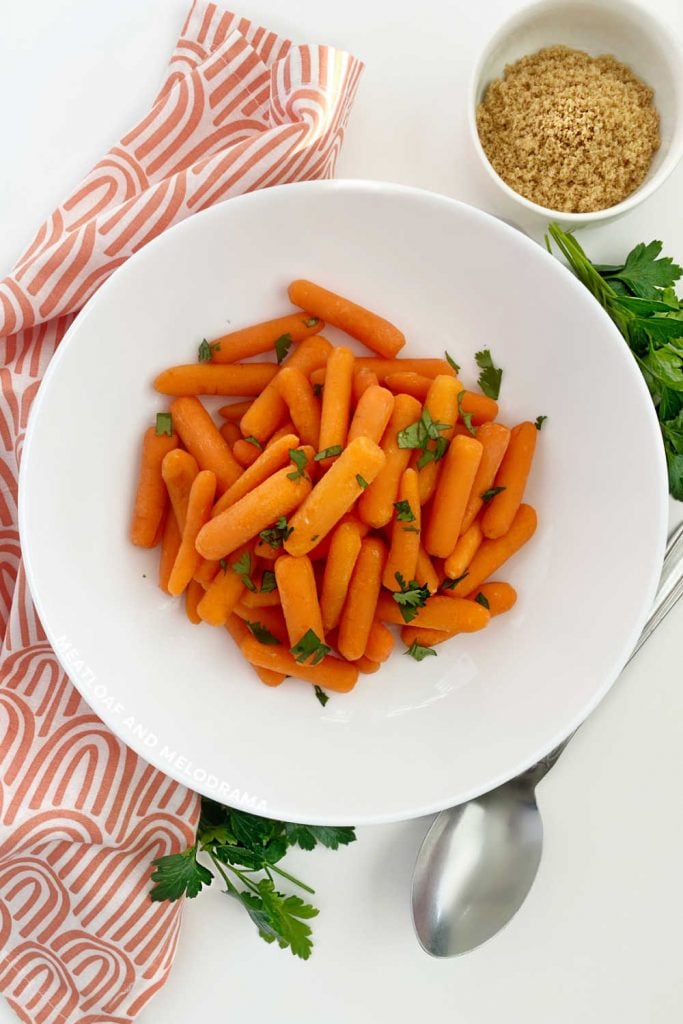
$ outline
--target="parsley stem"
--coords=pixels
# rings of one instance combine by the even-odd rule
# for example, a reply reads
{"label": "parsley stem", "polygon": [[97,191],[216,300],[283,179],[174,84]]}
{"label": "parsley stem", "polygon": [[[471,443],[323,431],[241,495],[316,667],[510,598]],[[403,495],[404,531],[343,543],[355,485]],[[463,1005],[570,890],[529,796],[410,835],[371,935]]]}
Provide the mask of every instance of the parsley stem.
{"label": "parsley stem", "polygon": [[305,891],[311,894],[315,894],[315,890],[299,880],[295,877],[284,870],[279,868],[275,865],[270,865],[270,869],[287,879]]}
{"label": "parsley stem", "polygon": [[229,877],[224,870],[220,862],[213,854],[209,852],[209,855],[216,869],[223,879],[226,885],[228,893],[235,895],[238,893]]}

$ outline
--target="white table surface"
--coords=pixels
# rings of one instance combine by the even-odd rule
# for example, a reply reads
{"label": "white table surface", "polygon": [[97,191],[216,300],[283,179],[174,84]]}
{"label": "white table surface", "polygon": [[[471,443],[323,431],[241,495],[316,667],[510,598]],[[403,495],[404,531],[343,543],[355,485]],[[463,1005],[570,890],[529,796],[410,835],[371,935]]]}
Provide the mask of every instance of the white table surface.
{"label": "white table surface", "polygon": [[[543,862],[531,896],[509,927],[488,945],[460,960],[434,961],[421,951],[412,932],[409,897],[412,864],[429,820],[360,829],[357,843],[344,852],[291,855],[291,868],[318,888],[315,953],[307,964],[261,942],[243,913],[215,890],[187,905],[179,951],[171,979],[139,1018],[142,1024],[178,1024],[210,1018],[286,1024],[412,1022],[416,1016],[459,1024],[678,1024],[683,1010],[680,934],[683,917],[683,813],[679,784],[683,768],[683,691],[677,642],[683,623],[683,601],[581,730],[538,792],[547,834]],[[146,111],[185,14],[183,0],[33,0],[11,4],[3,0],[0,42],[0,88],[3,141],[0,175],[0,269],[8,268],[40,221],[118,136]],[[543,223],[523,216],[495,190],[474,158],[465,125],[465,84],[476,52],[498,22],[519,6],[518,0],[423,0],[418,4],[360,0],[244,0],[240,12],[300,41],[325,41],[347,48],[365,60],[366,67],[337,174],[391,180],[445,192],[513,220],[540,238]],[[655,196],[617,222],[581,233],[592,254],[609,263],[638,241],[663,238],[667,252],[683,262],[683,164]],[[683,34],[682,0],[640,0]],[[0,1024],[16,1019],[0,1001]],[[683,506],[672,505],[672,523],[683,517]]]}

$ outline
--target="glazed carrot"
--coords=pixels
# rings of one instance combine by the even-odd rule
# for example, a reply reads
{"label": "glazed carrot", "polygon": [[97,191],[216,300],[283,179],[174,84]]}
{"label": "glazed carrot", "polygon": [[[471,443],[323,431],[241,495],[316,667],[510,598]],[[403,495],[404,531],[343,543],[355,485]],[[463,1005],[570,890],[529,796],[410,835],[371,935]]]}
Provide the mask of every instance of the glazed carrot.
{"label": "glazed carrot", "polygon": [[238,423],[250,408],[252,404],[252,400],[244,400],[227,404],[221,407],[218,411],[220,416],[229,421]]}
{"label": "glazed carrot", "polygon": [[423,403],[426,398],[430,387],[432,383],[433,378],[427,377],[414,372],[404,371],[388,374],[384,379],[384,386],[389,389],[392,393],[397,394],[401,393],[411,395]]}
{"label": "glazed carrot", "polygon": [[394,638],[392,632],[380,621],[376,619],[371,626],[365,650],[365,657],[376,663],[382,663],[388,659],[394,647]]}
{"label": "glazed carrot", "polygon": [[184,445],[196,460],[201,470],[210,470],[216,475],[217,493],[221,494],[231,486],[242,473],[242,469],[234,458],[228,445],[218,430],[209,414],[199,400],[194,397],[180,397],[171,402],[171,411],[174,425]]}
{"label": "glazed carrot", "polygon": [[405,338],[402,332],[387,320],[348,300],[309,281],[297,280],[291,283],[288,290],[290,299],[294,304],[309,310],[314,316],[318,316],[360,341],[373,351],[387,358],[394,357],[405,344]]}
{"label": "glazed carrot", "polygon": [[387,551],[384,541],[377,537],[366,537],[362,542],[360,551],[351,578],[345,603],[339,623],[339,632],[337,646],[339,653],[348,660],[353,661],[364,655],[375,616]]}
{"label": "glazed carrot", "polygon": [[418,476],[415,470],[408,468],[403,473],[399,484],[398,501],[392,523],[390,548],[383,575],[383,586],[392,591],[401,590],[395,574],[401,575],[405,581],[409,581],[415,578],[420,543],[421,513],[419,494]]}
{"label": "glazed carrot", "polygon": [[299,439],[295,433],[285,435],[259,453],[255,461],[216,502],[212,514],[212,518],[232,505],[246,494],[264,481],[276,471],[291,462],[289,450],[298,447]]}
{"label": "glazed carrot", "polygon": [[[263,592],[259,589],[255,592],[245,589],[241,597],[241,601],[244,606],[253,609],[258,609],[266,607],[279,607],[281,604],[280,596],[277,589],[271,591]],[[254,581],[258,587],[260,587],[259,580],[255,576]]]}
{"label": "glazed carrot", "polygon": [[358,667],[327,655],[318,665],[299,664],[290,653],[281,646],[260,644],[255,638],[251,637],[244,640],[240,648],[247,659],[258,666],[298,678],[336,692],[349,692],[355,685],[358,678]]}
{"label": "glazed carrot", "polygon": [[[410,625],[444,631],[473,632],[485,628],[491,616],[485,607],[474,601],[437,595],[428,599],[426,606],[419,608]],[[377,618],[382,621],[401,625],[405,624],[399,606],[390,594],[382,593],[377,604]]]}
{"label": "glazed carrot", "polygon": [[474,437],[456,436],[452,440],[443,462],[443,466],[434,495],[434,500],[428,520],[423,542],[426,549],[431,555],[446,558],[453,551],[458,538],[464,513],[471,491],[473,481],[481,458],[482,446]]}
{"label": "glazed carrot", "polygon": [[219,431],[221,435],[231,449],[236,442],[242,439],[243,436],[237,423],[232,421],[226,421],[220,426]]}
{"label": "glazed carrot", "polygon": [[168,593],[168,582],[181,542],[181,532],[174,514],[167,514],[162,541],[159,569],[159,586],[164,592]]}
{"label": "glazed carrot", "polygon": [[320,602],[323,628],[326,633],[338,626],[352,573],[361,547],[361,531],[358,523],[351,520],[339,524],[329,536],[329,551],[325,565]]}
{"label": "glazed carrot", "polygon": [[[326,368],[322,366],[310,371],[309,377],[312,387],[321,389],[324,384],[326,373]],[[317,397],[321,397],[320,396],[316,390]]]}
{"label": "glazed carrot", "polygon": [[432,378],[442,374],[455,376],[455,372],[445,359],[425,358],[411,358],[383,359],[372,357],[357,357],[356,362],[356,371],[367,369],[373,372],[377,375],[380,384],[384,385],[387,375],[400,372],[410,372]]}
{"label": "glazed carrot", "polygon": [[[228,631],[237,645],[241,650],[241,643],[251,635],[248,628],[243,620],[234,613],[228,617],[225,626],[226,630]],[[280,685],[286,677],[283,673],[278,673],[252,665],[257,675],[265,685],[272,686]]]}
{"label": "glazed carrot", "polygon": [[276,342],[285,335],[289,343],[297,343],[310,336],[319,333],[324,327],[323,321],[304,312],[299,312],[237,330],[210,341],[211,361],[220,364],[231,363],[273,350]]}
{"label": "glazed carrot", "polygon": [[[348,348],[342,346],[334,349],[327,362],[326,379],[322,400],[318,449],[322,451],[330,447],[346,445],[350,413],[351,392],[355,357]],[[323,464],[330,465],[332,460],[325,459]]]}
{"label": "glazed carrot", "polygon": [[321,417],[320,404],[314,396],[313,389],[307,376],[299,369],[289,366],[282,369],[276,377],[274,384],[287,406],[296,432],[303,443],[311,445],[317,450],[321,426]]}
{"label": "glazed carrot", "polygon": [[483,540],[483,535],[479,522],[474,522],[465,532],[461,534],[452,552],[446,559],[444,565],[446,576],[452,579],[460,578],[467,570],[472,560]]}
{"label": "glazed carrot", "polygon": [[166,454],[178,446],[178,436],[174,433],[170,436],[156,433],[156,429],[153,425],[146,430],[143,439],[138,481],[130,530],[130,538],[133,544],[141,547],[154,548],[167,504],[167,492],[162,476],[162,463]]}
{"label": "glazed carrot", "polygon": [[426,585],[431,594],[435,594],[439,588],[440,582],[439,577],[433,564],[422,544],[420,544],[418,554],[416,573],[416,578],[420,584]]}
{"label": "glazed carrot", "polygon": [[318,601],[316,583],[311,562],[306,556],[298,557],[283,554],[275,561],[275,573],[288,633],[290,647],[295,646],[309,629],[313,630],[319,640],[324,641],[324,634],[320,607]]}
{"label": "glazed carrot", "polygon": [[468,599],[474,600],[481,596],[488,602],[488,609],[492,617],[501,614],[511,609],[517,601],[517,592],[509,583],[498,581],[490,581],[482,584],[474,591],[468,595]]}
{"label": "glazed carrot", "polygon": [[379,384],[377,376],[374,372],[367,369],[363,369],[354,373],[352,385],[352,400],[356,405],[360,400],[362,396],[368,388]]}
{"label": "glazed carrot", "polygon": [[200,557],[199,562],[194,574],[193,578],[202,585],[204,591],[208,588],[218,572],[220,567],[218,560],[208,560]]}
{"label": "glazed carrot", "polygon": [[[308,554],[312,561],[316,562],[326,560],[329,554],[334,531],[332,531],[325,536]],[[346,522],[353,522],[357,528],[361,539],[367,535],[370,531],[370,527],[359,519],[353,510],[347,513],[338,521],[337,528],[342,524]]]}
{"label": "glazed carrot", "polygon": [[199,603],[197,610],[201,619],[211,625],[216,626],[225,625],[229,617],[233,612],[245,588],[241,577],[232,569],[232,565],[249,549],[243,546],[228,557],[225,566],[221,566]]}
{"label": "glazed carrot", "polygon": [[[390,419],[394,406],[394,398],[390,391],[376,384],[371,384],[364,391],[358,400],[355,412],[351,421],[348,432],[348,442],[359,436],[365,436],[379,444]],[[367,373],[367,377],[374,376]]]}
{"label": "glazed carrot", "polygon": [[485,395],[466,391],[462,400],[461,407],[463,412],[471,414],[473,424],[478,425],[495,419],[498,414],[498,403],[493,399]]}
{"label": "glazed carrot", "polygon": [[196,580],[191,579],[187,587],[185,593],[185,607],[188,620],[193,624],[199,624],[202,620],[197,611],[197,607],[204,594],[204,589]]}
{"label": "glazed carrot", "polygon": [[361,656],[360,658],[354,660],[353,664],[357,667],[360,673],[365,674],[373,674],[380,670],[380,664],[365,656]]}
{"label": "glazed carrot", "polygon": [[193,577],[199,561],[199,557],[195,545],[198,534],[209,518],[215,495],[216,479],[214,473],[208,470],[202,470],[195,478],[191,486],[181,544],[169,579],[168,590],[174,596],[180,595]]}
{"label": "glazed carrot", "polygon": [[287,677],[284,673],[276,672],[270,669],[260,667],[253,665],[254,670],[264,684],[272,687],[280,685]]}
{"label": "glazed carrot", "polygon": [[[240,426],[244,436],[253,436],[263,443],[284,423],[287,417],[287,407],[276,387],[268,386],[255,400],[240,422]],[[317,368],[325,365],[332,348],[331,344],[320,335],[304,340],[286,360],[285,366],[297,368],[307,375]]]}
{"label": "glazed carrot", "polygon": [[268,449],[283,438],[295,434],[294,424],[289,420],[284,423],[282,427],[275,431],[271,436],[266,443],[265,448]]}
{"label": "glazed carrot", "polygon": [[241,467],[248,468],[257,460],[262,449],[256,445],[249,441],[241,437],[233,443],[232,450],[234,457]]}
{"label": "glazed carrot", "polygon": [[242,396],[258,396],[277,374],[277,365],[270,363],[254,363],[221,366],[210,363],[197,363],[171,367],[157,376],[154,382],[155,389],[162,394],[173,396],[209,395]]}
{"label": "glazed carrot", "polygon": [[419,419],[422,411],[419,402],[410,396],[400,395],[395,398],[393,411],[381,442],[381,447],[386,459],[384,466],[363,494],[358,504],[358,513],[363,521],[376,528],[386,525],[392,517],[393,505],[397,498],[399,482],[402,474],[407,467],[411,453],[411,449],[399,448],[397,437],[399,432]]}
{"label": "glazed carrot", "polygon": [[526,421],[513,428],[510,435],[510,441],[495,478],[495,486],[505,488],[490,501],[482,517],[482,529],[485,536],[493,539],[503,536],[510,528],[522,500],[535,450],[538,431],[532,422]]}
{"label": "glazed carrot", "polygon": [[445,631],[413,626],[414,625],[404,625],[401,631],[401,638],[403,642],[407,647],[411,647],[413,643],[423,646],[432,647],[452,638],[462,631],[456,629]]}
{"label": "glazed carrot", "polygon": [[[438,375],[431,383],[425,402],[425,406],[435,423],[447,424],[448,428],[440,431],[440,437],[450,442],[454,433],[454,427],[458,418],[458,397],[463,388],[458,378],[446,375]],[[420,504],[424,505],[433,495],[442,466],[442,462],[433,460],[421,468],[418,473]]]}
{"label": "glazed carrot", "polygon": [[[371,484],[385,463],[385,456],[378,445],[366,438],[359,437],[346,447],[341,455],[315,486],[310,494],[298,509],[290,521],[293,532],[285,542],[285,550],[292,555],[308,554],[315,546],[317,542],[326,536],[339,520],[351,507],[363,490],[363,482]],[[271,516],[269,522],[273,521],[275,517]]]}
{"label": "glazed carrot", "polygon": [[461,535],[469,529],[484,504],[483,494],[491,488],[510,440],[510,430],[502,424],[489,422],[481,425],[476,434],[477,439],[483,446],[482,457],[474,481],[461,526]]}
{"label": "glazed carrot", "polygon": [[184,527],[191,485],[199,470],[197,463],[193,456],[188,452],[178,448],[167,453],[162,463],[162,477],[166,486],[174,516],[181,531]]}
{"label": "glazed carrot", "polygon": [[247,623],[258,623],[267,629],[283,646],[288,647],[288,634],[281,608],[263,608],[257,609],[249,608],[240,601],[235,607],[235,614]]}
{"label": "glazed carrot", "polygon": [[[206,558],[214,559],[223,557],[270,526],[281,516],[287,516],[295,510],[311,491],[311,482],[305,473],[296,477],[296,467],[291,463],[272,475],[206,524],[197,536],[197,551]],[[297,449],[312,458],[313,450],[305,448]]]}
{"label": "glazed carrot", "polygon": [[516,514],[508,533],[499,538],[493,539],[485,538],[469,566],[467,577],[453,589],[452,594],[457,597],[464,596],[476,589],[526,543],[536,531],[537,519],[535,510],[527,504],[521,504]]}

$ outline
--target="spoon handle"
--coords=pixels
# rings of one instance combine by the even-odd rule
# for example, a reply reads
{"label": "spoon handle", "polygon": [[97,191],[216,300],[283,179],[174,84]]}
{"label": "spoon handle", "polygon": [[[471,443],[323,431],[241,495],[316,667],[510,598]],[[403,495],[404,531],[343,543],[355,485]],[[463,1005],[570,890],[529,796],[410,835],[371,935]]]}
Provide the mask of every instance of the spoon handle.
{"label": "spoon handle", "polygon": [[630,662],[644,644],[650,637],[683,594],[683,523],[681,523],[670,537],[668,544],[659,585],[652,610],[635,647],[628,661]]}

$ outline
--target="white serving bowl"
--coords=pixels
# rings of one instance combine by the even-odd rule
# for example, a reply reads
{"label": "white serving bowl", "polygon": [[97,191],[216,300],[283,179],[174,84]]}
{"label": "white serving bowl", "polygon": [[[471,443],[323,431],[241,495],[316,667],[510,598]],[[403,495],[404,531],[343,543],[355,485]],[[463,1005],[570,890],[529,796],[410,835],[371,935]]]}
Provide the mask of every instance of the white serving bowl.
{"label": "white serving bowl", "polygon": [[[417,816],[446,807],[495,786],[529,766],[575,729],[608,690],[634,646],[654,595],[663,552],[667,501],[666,472],[657,421],[645,384],[619,333],[591,295],[560,263],[528,238],[486,214],[442,196],[382,183],[336,181],[300,184],[259,191],[201,212],[150,243],[112,276],[78,317],[49,367],[33,408],[23,453],[20,487],[20,525],[27,577],[45,630],[63,665],[94,710],[136,751],[172,776],[218,800],[294,821],[361,824]],[[462,366],[463,381],[476,387],[475,351],[487,345],[503,369],[502,417],[510,423],[547,414],[527,495],[541,521],[534,539],[498,575],[519,589],[517,606],[480,633],[459,637],[419,664],[398,650],[376,675],[362,677],[352,694],[333,694],[323,709],[308,684],[292,679],[275,689],[262,686],[223,630],[188,623],[181,603],[162,593],[156,584],[158,553],[133,548],[127,537],[141,433],[166,403],[150,386],[162,367],[194,360],[199,340],[287,311],[286,284],[298,276],[312,278],[376,309],[406,331],[405,355],[440,356],[446,347]],[[333,341],[349,341],[336,331],[325,331]]]}
{"label": "white serving bowl", "polygon": [[[476,61],[470,79],[468,102],[468,118],[474,146],[488,175],[510,199],[547,219],[578,226],[612,218],[635,207],[660,187],[680,160],[683,150],[683,49],[668,24],[663,24],[644,9],[625,0],[541,0],[519,11],[499,27]],[[493,168],[481,144],[476,121],[476,110],[490,82],[501,77],[506,66],[545,47],[562,44],[593,55],[610,54],[627,65],[655,91],[654,101],[660,116],[661,145],[642,184],[621,202],[605,209],[584,213],[570,213],[551,209],[535,203],[512,189]]]}

